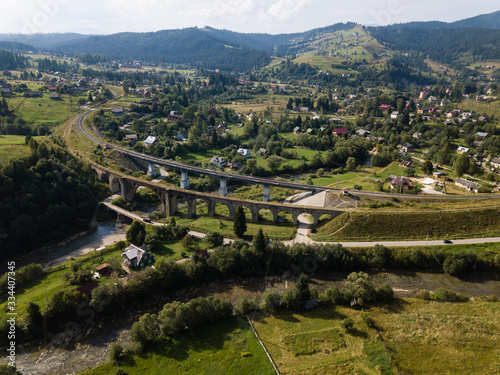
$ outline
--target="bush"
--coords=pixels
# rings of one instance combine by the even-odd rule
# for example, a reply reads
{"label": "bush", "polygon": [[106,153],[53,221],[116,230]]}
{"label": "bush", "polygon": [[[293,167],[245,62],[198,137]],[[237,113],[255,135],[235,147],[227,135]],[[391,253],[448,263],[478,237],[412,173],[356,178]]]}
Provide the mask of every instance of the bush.
{"label": "bush", "polygon": [[377,244],[372,248],[368,251],[368,255],[370,264],[373,267],[377,268],[381,268],[387,266],[389,262],[390,258],[391,255],[389,250],[385,247],[381,245]]}
{"label": "bush", "polygon": [[126,210],[130,211],[132,210],[131,206],[127,203],[125,201],[122,197],[116,197],[118,198],[114,198],[111,202],[111,204],[117,206]]}
{"label": "bush", "polygon": [[354,327],[354,322],[352,319],[348,318],[347,318],[342,320],[340,326],[341,324],[342,329],[343,329],[347,332],[351,332]]}
{"label": "bush", "polygon": [[430,292],[424,289],[423,290],[419,290],[415,295],[416,298],[419,298],[425,300],[430,300]]}
{"label": "bush", "polygon": [[475,271],[477,264],[477,255],[473,253],[458,252],[458,253],[449,254],[445,259],[443,265],[443,270],[453,276],[458,277],[463,277]]}
{"label": "bush", "polygon": [[482,186],[478,189],[478,193],[487,194],[492,193],[492,190],[486,186]]}
{"label": "bush", "polygon": [[465,302],[469,301],[469,297],[466,296],[460,293],[456,293],[452,291],[445,288],[440,288],[435,291],[435,292],[430,294],[430,299],[434,301],[443,302]]}
{"label": "bush", "polygon": [[394,301],[395,298],[393,289],[391,287],[388,283],[384,283],[382,286],[377,289],[377,300],[383,302],[390,302]]}
{"label": "bush", "polygon": [[123,354],[123,346],[118,343],[112,343],[110,347],[109,355],[110,359],[116,363],[118,362],[120,358]]}
{"label": "bush", "polygon": [[235,309],[235,313],[239,315],[247,315],[252,312],[257,310],[258,309],[258,305],[256,301],[254,300],[248,300],[244,297],[240,297],[237,302],[236,305]]}
{"label": "bush", "polygon": [[149,214],[149,218],[152,220],[159,220],[165,218],[165,216],[163,212],[161,211],[154,211]]}
{"label": "bush", "polygon": [[224,240],[224,238],[222,234],[218,232],[217,232],[212,231],[207,233],[204,239],[204,241],[210,243],[212,246],[217,247],[221,246],[223,244]]}
{"label": "bush", "polygon": [[361,315],[362,321],[369,327],[375,327],[375,323],[373,319],[370,317],[364,312]]}

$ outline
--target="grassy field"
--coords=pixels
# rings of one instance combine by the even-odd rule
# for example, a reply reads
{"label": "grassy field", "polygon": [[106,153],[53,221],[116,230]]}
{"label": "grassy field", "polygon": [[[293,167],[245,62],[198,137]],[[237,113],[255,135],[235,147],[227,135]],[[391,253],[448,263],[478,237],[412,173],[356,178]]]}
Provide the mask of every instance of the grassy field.
{"label": "grassy field", "polygon": [[[274,370],[265,353],[255,337],[248,322],[242,317],[236,317],[210,324],[178,334],[164,344],[157,345],[144,354],[128,355],[118,364],[128,375],[177,374],[237,375],[241,374],[252,375],[270,375],[275,374]],[[83,373],[82,375],[105,375],[115,373],[117,366],[109,362]]]}
{"label": "grassy field", "polygon": [[[256,320],[255,327],[282,374],[477,374],[497,374],[500,367],[497,344],[500,339],[500,304],[478,300],[465,303],[448,303],[428,302],[416,299],[404,299],[390,305],[369,308],[365,311],[374,321],[379,332],[363,323],[360,311],[344,307],[323,307],[301,313],[282,313]],[[354,321],[354,330],[347,334],[340,326],[341,319],[350,318]]]}
{"label": "grassy field", "polygon": [[78,98],[73,97],[72,99],[66,95],[61,95],[62,100],[54,100],[50,99],[50,93],[44,93],[43,98],[36,98],[14,97],[8,99],[8,105],[11,110],[15,109],[14,113],[27,122],[32,125],[44,124],[51,130],[56,126],[64,122],[64,121],[77,114],[80,110],[77,103]]}
{"label": "grassy field", "polygon": [[429,302],[416,299],[409,299],[404,301],[394,308],[373,308],[368,313],[375,321],[398,370],[402,374],[498,374],[500,370],[500,362],[498,344],[500,340],[500,304],[496,302],[486,302],[478,300],[465,303],[451,303]]}
{"label": "grassy field", "polygon": [[[176,220],[178,224],[189,226],[191,230],[203,232],[214,231],[218,231],[226,238],[238,239],[233,230],[233,220],[228,220],[228,211],[227,207],[219,204],[216,205],[216,217],[206,217],[207,209],[206,204],[200,203],[197,207],[197,217],[188,220],[186,216],[187,208],[180,206],[177,215]],[[247,221],[247,230],[244,236],[245,239],[250,241],[260,228],[272,239],[278,238],[280,240],[291,240],[295,233],[295,229],[289,214],[282,213],[282,216],[286,219],[286,223],[274,224],[272,221],[272,215],[270,211],[262,210],[260,214],[261,218],[257,223],[250,222],[251,218],[251,213],[248,209],[244,208]]]}
{"label": "grassy field", "polygon": [[405,239],[440,239],[445,238],[455,239],[473,236],[478,237],[495,236],[500,234],[500,208],[478,208],[478,209],[438,211],[426,211],[390,212],[370,211],[345,213],[327,222],[320,223],[317,229],[317,233],[311,236],[317,241],[352,240],[383,240],[388,239],[392,240]]}
{"label": "grassy field", "polygon": [[[47,271],[42,277],[16,289],[16,310],[19,316],[23,315],[29,301],[35,301],[42,309],[45,305],[46,295],[50,301],[54,294],[60,291],[76,289],[76,286],[71,286],[62,279],[63,274],[70,270],[70,261],[62,264]],[[107,260],[113,257],[119,257],[122,251],[119,249],[114,250],[113,246],[106,249],[89,253],[83,256],[78,259],[84,266],[89,265],[97,266],[103,263]],[[2,301],[0,305],[0,317],[5,314],[6,301]],[[99,282],[108,282],[112,279],[103,279]]]}
{"label": "grassy field", "polygon": [[[11,160],[17,159],[29,155],[30,153],[29,147],[25,143],[25,136],[9,135],[0,135],[0,165],[8,163]],[[35,139],[41,139],[44,137],[35,137]]]}
{"label": "grassy field", "polygon": [[[256,319],[254,325],[259,335],[269,351],[281,374],[299,374],[303,375],[322,374],[392,374],[393,365],[375,331],[362,322],[360,311],[341,307],[330,308],[326,307],[322,307],[300,313],[285,312],[266,317]],[[347,334],[341,327],[341,321],[346,318],[351,318],[354,322],[355,330]]]}

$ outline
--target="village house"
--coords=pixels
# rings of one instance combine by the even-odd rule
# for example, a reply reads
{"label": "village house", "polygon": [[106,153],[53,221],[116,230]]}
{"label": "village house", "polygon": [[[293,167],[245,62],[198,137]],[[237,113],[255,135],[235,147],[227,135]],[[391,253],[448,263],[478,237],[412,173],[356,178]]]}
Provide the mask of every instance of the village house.
{"label": "village house", "polygon": [[415,146],[409,143],[406,143],[402,145],[401,149],[404,153],[413,152],[415,150]]}
{"label": "village house", "polygon": [[239,148],[237,151],[238,153],[242,155],[246,158],[249,158],[251,156],[251,152],[247,149],[243,148]]}
{"label": "village house", "polygon": [[411,187],[412,186],[411,181],[409,178],[403,177],[397,177],[391,180],[391,188],[397,190],[395,189],[409,190]]}
{"label": "village house", "polygon": [[407,160],[402,160],[400,164],[401,167],[407,168],[411,165],[411,161]]}
{"label": "village house", "polygon": [[167,121],[171,122],[178,121],[182,120],[182,115],[176,111],[170,111],[170,112],[167,118]]}
{"label": "village house", "polygon": [[182,135],[183,134],[178,133],[174,138],[174,140],[179,142],[183,142],[187,141],[187,138]]}
{"label": "village house", "polygon": [[412,134],[412,138],[417,139],[421,139],[423,138],[423,134],[421,133],[416,132]]}
{"label": "village house", "polygon": [[207,113],[212,116],[217,117],[218,115],[218,111],[214,108],[212,108],[208,110]]}
{"label": "village house", "polygon": [[148,136],[144,142],[143,140],[143,144],[148,147],[154,145],[155,145],[159,142],[157,138],[154,136]]}
{"label": "village house", "polygon": [[368,131],[363,129],[359,129],[356,131],[356,135],[364,137],[368,137],[366,136],[370,135],[370,131]]}
{"label": "village house", "polygon": [[397,119],[398,115],[399,117],[399,113],[398,111],[393,111],[395,112],[392,112],[390,117],[392,118],[390,119]]}
{"label": "village house", "polygon": [[482,186],[482,185],[479,184],[475,182],[460,178],[456,180],[455,185],[462,188],[466,189],[470,191],[473,191],[477,193]]}
{"label": "village house", "polygon": [[457,153],[461,154],[468,153],[470,149],[466,147],[460,146],[457,149]]}
{"label": "village house", "polygon": [[264,156],[267,152],[267,149],[263,148],[260,148],[258,151],[258,155],[260,156]]}
{"label": "village house", "polygon": [[226,166],[226,160],[221,157],[217,156],[215,156],[210,159],[211,163],[217,167],[218,167],[222,168]]}
{"label": "village house", "polygon": [[123,114],[124,112],[123,107],[115,107],[111,109],[111,113],[116,116],[124,115]]}
{"label": "village house", "polygon": [[227,167],[234,171],[236,171],[240,170],[243,166],[244,165],[240,162],[234,163],[229,162],[228,164],[227,162]]}
{"label": "village house", "polygon": [[297,126],[293,129],[293,133],[296,135],[301,134],[302,132],[301,128],[298,126]]}
{"label": "village house", "polygon": [[393,107],[389,105],[385,104],[381,104],[379,107],[380,110],[383,111],[388,111],[392,109]]}
{"label": "village house", "polygon": [[500,157],[495,157],[497,158],[492,158],[490,163],[491,163],[492,166],[496,168],[500,168]]}
{"label": "village house", "polygon": [[105,277],[110,275],[112,273],[112,269],[110,265],[106,263],[96,267],[95,269],[97,273],[101,276]]}
{"label": "village house", "polygon": [[121,255],[124,262],[130,269],[138,270],[143,268],[154,263],[155,259],[154,255],[150,253],[146,245],[139,247],[132,244],[128,247],[127,247]]}
{"label": "village house", "polygon": [[344,134],[349,134],[349,130],[346,128],[336,128],[331,132],[337,137],[342,136]]}
{"label": "village house", "polygon": [[489,134],[484,132],[479,132],[475,133],[475,137],[476,136],[483,138],[487,138]]}

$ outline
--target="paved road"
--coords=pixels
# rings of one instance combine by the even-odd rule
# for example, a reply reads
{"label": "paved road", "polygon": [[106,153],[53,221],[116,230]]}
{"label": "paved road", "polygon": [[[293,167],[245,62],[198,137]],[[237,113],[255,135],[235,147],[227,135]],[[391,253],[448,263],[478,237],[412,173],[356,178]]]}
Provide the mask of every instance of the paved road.
{"label": "paved road", "polygon": [[[137,220],[143,222],[146,217],[148,216],[144,213],[140,213],[142,214],[131,212],[115,205],[111,204],[111,201],[115,198],[120,197],[120,195],[113,195],[100,202],[112,210],[122,215],[130,218],[133,220]],[[189,231],[188,234],[193,237],[202,239],[207,235],[200,232],[193,231]],[[164,226],[165,224],[152,221],[147,223],[150,225],[157,226]],[[224,244],[231,244],[234,240],[232,239],[224,238]]]}
{"label": "paved road", "polygon": [[[390,241],[371,241],[367,242],[361,241],[343,242],[317,242],[308,237],[310,230],[310,225],[307,220],[307,216],[301,215],[299,218],[299,224],[295,239],[288,241],[282,241],[286,245],[291,246],[298,243],[303,243],[311,245],[316,244],[332,244],[339,243],[343,246],[349,248],[372,247],[378,244],[388,247],[418,247],[444,245],[443,240],[412,240]],[[479,238],[452,240],[450,246],[455,245],[480,244],[487,243],[500,243],[500,237],[490,237],[488,238]],[[115,195],[101,202],[114,211],[133,219],[143,221],[144,217],[135,213],[125,210],[110,203],[112,199],[120,195]],[[189,231],[189,235],[201,239],[205,237],[204,233]],[[224,238],[224,244],[230,244],[235,240]],[[150,225],[160,226],[165,225],[161,223],[151,222]]]}
{"label": "paved road", "polygon": [[[310,185],[286,181],[282,181],[266,178],[223,172],[189,165],[159,158],[122,148],[115,145],[106,143],[88,133],[83,126],[83,118],[92,111],[90,110],[80,116],[77,123],[78,130],[88,138],[94,142],[115,150],[126,155],[160,165],[197,174],[209,175],[218,179],[235,180],[247,183],[288,188],[296,190],[315,191],[331,191],[339,193],[343,190],[327,187]],[[435,196],[412,195],[406,194],[395,194],[378,192],[358,191],[351,190],[351,194],[354,196],[379,198],[382,197],[392,198],[396,197],[408,199],[417,199],[421,200],[436,199]],[[458,196],[442,196],[438,199],[458,199],[462,200],[473,199],[482,199],[486,198],[495,199],[500,199],[500,194],[490,195],[476,195]]]}
{"label": "paved road", "polygon": [[[313,244],[332,244],[339,243],[343,246],[349,248],[372,247],[378,244],[388,247],[419,247],[445,245],[443,240],[411,240],[389,241],[384,240],[378,241],[372,241],[366,242],[362,241],[356,242],[357,241],[349,242],[317,242],[308,237],[310,230],[310,225],[307,220],[306,216],[302,215],[298,217],[299,224],[296,236],[293,240],[284,242],[285,245],[291,246],[298,243]],[[448,244],[449,246],[456,245],[481,244],[486,243],[500,243],[500,237],[490,237],[488,238],[476,238],[452,240],[452,244]]]}

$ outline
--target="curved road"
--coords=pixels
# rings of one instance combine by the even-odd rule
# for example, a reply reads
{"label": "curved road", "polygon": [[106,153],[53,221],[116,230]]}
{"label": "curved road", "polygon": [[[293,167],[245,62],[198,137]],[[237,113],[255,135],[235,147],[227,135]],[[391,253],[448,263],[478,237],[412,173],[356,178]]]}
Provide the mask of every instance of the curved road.
{"label": "curved road", "polygon": [[[278,186],[297,190],[314,191],[331,191],[339,193],[343,190],[327,187],[310,185],[284,181],[280,181],[272,179],[245,175],[240,175],[198,167],[159,158],[140,153],[119,147],[115,145],[104,142],[90,134],[84,129],[83,122],[84,117],[92,111],[90,110],[81,115],[78,120],[77,125],[78,130],[93,142],[115,150],[123,154],[157,164],[197,174],[209,175],[220,179],[235,180],[252,184],[257,184],[269,186]],[[360,191],[351,191],[352,196],[377,197],[384,197],[391,198],[395,197],[409,199],[430,199],[435,200],[437,196],[429,196],[400,194]],[[458,199],[462,200],[491,198],[496,199],[500,199],[500,193],[493,195],[478,195],[456,196],[441,196],[437,199]]]}

